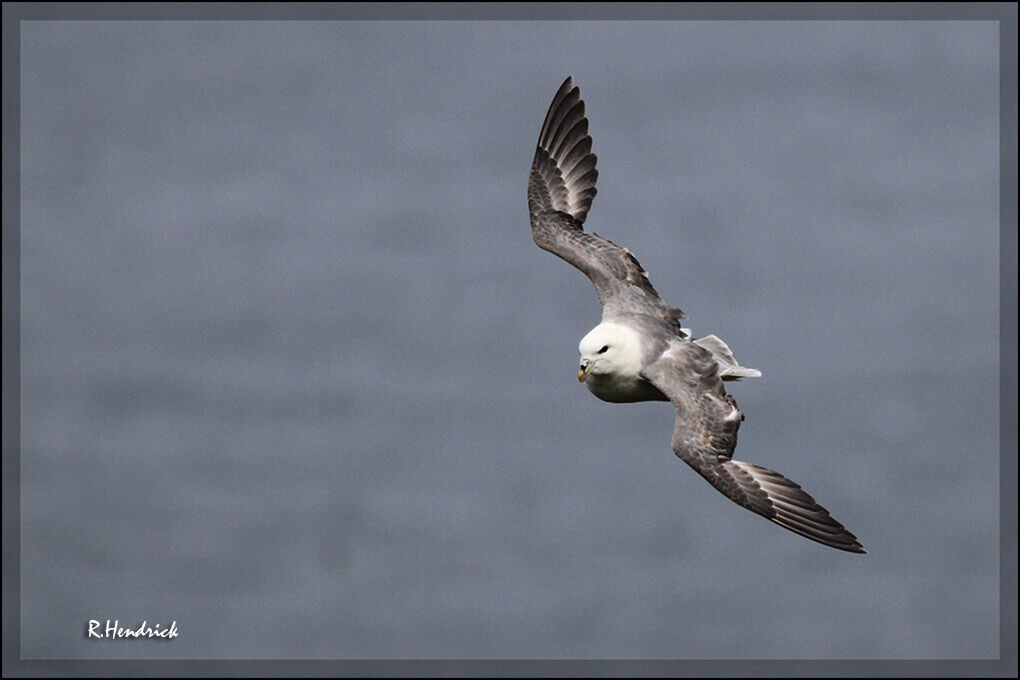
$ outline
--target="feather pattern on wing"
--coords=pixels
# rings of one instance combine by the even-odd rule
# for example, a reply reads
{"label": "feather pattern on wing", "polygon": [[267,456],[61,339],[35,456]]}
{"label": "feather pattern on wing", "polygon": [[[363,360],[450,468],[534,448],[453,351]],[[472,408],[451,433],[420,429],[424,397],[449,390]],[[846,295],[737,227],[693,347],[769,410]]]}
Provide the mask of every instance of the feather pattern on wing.
{"label": "feather pattern on wing", "polygon": [[569,76],[555,96],[544,121],[529,178],[528,199],[533,238],[538,246],[564,259],[585,273],[595,286],[605,316],[611,316],[618,311],[640,312],[675,323],[686,315],[663,302],[636,258],[628,250],[582,228],[596,191],[596,155],[592,153],[585,108],[578,89]]}
{"label": "feather pattern on wing", "polygon": [[710,351],[691,342],[679,340],[658,360],[642,369],[642,374],[674,403],[677,411],[672,446],[674,452],[724,495],[746,508],[793,532],[834,548],[857,553],[865,552],[858,540],[798,485],[777,472],[764,467],[732,459],[742,416],[731,396],[726,394],[717,363]]}

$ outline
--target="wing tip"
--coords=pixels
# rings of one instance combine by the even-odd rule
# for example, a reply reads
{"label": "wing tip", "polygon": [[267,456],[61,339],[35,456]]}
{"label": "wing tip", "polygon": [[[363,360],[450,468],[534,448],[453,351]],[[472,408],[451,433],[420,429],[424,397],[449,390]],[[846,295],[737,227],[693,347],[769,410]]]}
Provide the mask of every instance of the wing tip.
{"label": "wing tip", "polygon": [[770,521],[786,530],[825,546],[846,552],[857,554],[868,554],[863,546],[854,535],[829,516],[828,517],[834,524],[833,528],[839,528],[840,533],[829,536],[819,531],[810,531],[795,523],[789,523],[781,517],[765,517]]}
{"label": "wing tip", "polygon": [[855,538],[853,542],[850,546],[830,546],[838,549],[855,554],[868,554],[867,552],[860,543]]}
{"label": "wing tip", "polygon": [[[598,178],[597,155],[591,151],[591,143],[584,103],[572,75],[568,75],[553,98],[542,125],[529,182],[529,192],[534,188],[534,201],[529,193],[529,206],[533,203],[540,210],[567,213],[580,224],[584,222],[596,192],[595,187]],[[533,213],[536,207],[528,207]]]}
{"label": "wing tip", "polygon": [[[787,530],[828,547],[859,554],[867,553],[855,535],[836,519],[810,495],[797,484],[780,473],[765,467],[732,459],[723,464],[740,471],[750,479],[764,497],[768,507],[761,507],[754,503],[747,503],[729,496],[745,507]],[[734,478],[740,485],[741,479],[734,474]]]}

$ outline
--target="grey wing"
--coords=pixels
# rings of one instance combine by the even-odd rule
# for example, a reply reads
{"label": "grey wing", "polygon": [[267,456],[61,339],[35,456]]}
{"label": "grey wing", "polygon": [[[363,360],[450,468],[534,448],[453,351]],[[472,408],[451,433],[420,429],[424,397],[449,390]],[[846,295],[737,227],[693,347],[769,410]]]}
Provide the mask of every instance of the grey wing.
{"label": "grey wing", "polygon": [[596,155],[592,153],[584,102],[580,98],[579,90],[569,76],[554,97],[544,121],[529,178],[528,201],[533,238],[538,246],[560,257],[584,272],[595,286],[602,307],[617,304],[631,311],[636,307],[647,313],[669,319],[685,318],[681,311],[665,304],[649,281],[645,271],[630,251],[581,228],[596,193]]}
{"label": "grey wing", "polygon": [[707,350],[685,341],[677,341],[661,358],[643,370],[642,374],[673,402],[677,411],[672,445],[673,451],[724,495],[744,507],[791,531],[833,548],[858,553],[866,552],[856,538],[798,485],[781,474],[764,467],[732,459],[742,415],[733,399],[726,394],[716,363]]}

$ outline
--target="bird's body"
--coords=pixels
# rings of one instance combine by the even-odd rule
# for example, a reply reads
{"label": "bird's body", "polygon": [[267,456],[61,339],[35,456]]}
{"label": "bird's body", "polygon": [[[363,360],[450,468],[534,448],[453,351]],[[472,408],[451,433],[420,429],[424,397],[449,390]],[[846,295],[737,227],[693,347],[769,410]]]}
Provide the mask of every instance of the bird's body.
{"label": "bird's body", "polygon": [[554,98],[542,128],[529,180],[528,197],[533,238],[538,246],[559,256],[585,273],[595,286],[602,308],[602,321],[579,342],[581,359],[578,377],[596,397],[609,402],[672,401],[677,413],[672,444],[674,452],[729,498],[785,528],[831,547],[852,552],[865,552],[857,539],[793,482],[770,469],[731,459],[743,415],[724,387],[724,381],[761,376],[757,370],[740,366],[727,345],[713,334],[696,340],[679,322],[686,315],[663,301],[630,251],[581,228],[595,195],[598,173],[579,90],[568,77]]}

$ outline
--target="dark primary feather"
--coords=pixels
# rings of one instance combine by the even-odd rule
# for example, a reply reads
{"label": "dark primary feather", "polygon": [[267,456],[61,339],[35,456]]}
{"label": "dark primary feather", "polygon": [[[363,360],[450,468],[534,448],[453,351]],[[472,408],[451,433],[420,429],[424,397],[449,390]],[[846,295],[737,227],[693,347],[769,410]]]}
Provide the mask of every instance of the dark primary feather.
{"label": "dark primary feather", "polygon": [[528,199],[533,237],[537,245],[569,262],[586,274],[594,285],[605,315],[611,316],[618,311],[641,312],[672,322],[685,317],[681,311],[663,302],[639,263],[628,250],[583,229],[582,225],[597,191],[595,185],[598,175],[596,165],[597,157],[592,153],[585,108],[578,89],[569,76],[554,97],[544,121],[529,178]]}
{"label": "dark primary feather", "polygon": [[579,89],[573,86],[572,78],[568,77],[554,97],[543,124],[531,173],[528,195],[532,214],[563,212],[573,218],[579,228],[584,221],[597,190],[595,186],[598,175],[596,167],[597,157],[591,152],[592,140],[587,133],[588,122],[584,114],[584,104],[579,95]]}
{"label": "dark primary feather", "polygon": [[677,410],[672,446],[675,453],[727,497],[746,508],[789,530],[830,547],[857,553],[866,552],[856,538],[798,485],[780,474],[767,468],[732,459],[742,418],[733,400],[726,393],[716,365],[709,352],[689,342],[678,342],[658,360],[643,369],[642,374],[673,402]]}

